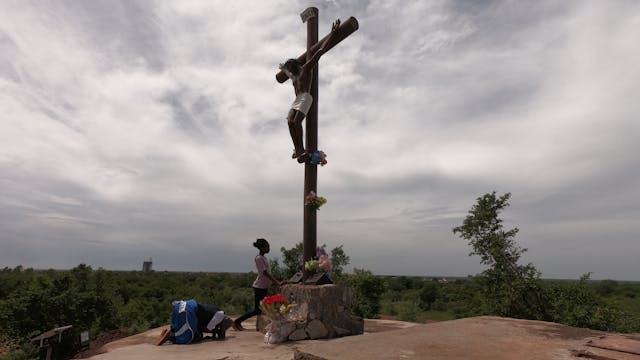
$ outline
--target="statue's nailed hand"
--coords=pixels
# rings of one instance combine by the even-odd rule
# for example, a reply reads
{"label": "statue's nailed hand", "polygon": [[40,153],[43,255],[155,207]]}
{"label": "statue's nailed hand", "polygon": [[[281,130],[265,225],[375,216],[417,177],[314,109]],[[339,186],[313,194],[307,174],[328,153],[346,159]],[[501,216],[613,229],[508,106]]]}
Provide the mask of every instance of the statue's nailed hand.
{"label": "statue's nailed hand", "polygon": [[340,19],[338,19],[333,23],[332,28],[331,32],[332,30],[332,32],[336,32],[340,25]]}
{"label": "statue's nailed hand", "polygon": [[332,24],[332,29],[328,36],[327,36],[319,49],[317,54],[322,54],[325,52],[325,48],[329,45],[326,45],[331,42],[337,33],[337,31],[340,25],[340,19],[338,19]]}

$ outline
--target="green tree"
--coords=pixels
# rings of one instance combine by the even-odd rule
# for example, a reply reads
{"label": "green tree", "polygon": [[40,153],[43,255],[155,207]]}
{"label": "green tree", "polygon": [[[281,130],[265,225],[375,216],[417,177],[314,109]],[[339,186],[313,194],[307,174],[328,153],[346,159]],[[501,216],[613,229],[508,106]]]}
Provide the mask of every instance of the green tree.
{"label": "green tree", "polygon": [[515,243],[514,238],[520,229],[516,228],[505,231],[502,224],[503,221],[499,218],[500,212],[509,205],[508,201],[511,194],[507,193],[501,196],[496,196],[496,191],[477,198],[477,204],[473,205],[462,225],[454,228],[453,232],[469,242],[473,250],[469,255],[479,255],[481,258],[481,263],[493,267],[509,270],[516,266],[521,254],[527,250],[522,249]]}
{"label": "green tree", "polygon": [[293,276],[297,272],[301,271],[303,267],[303,243],[299,241],[293,248],[289,249],[282,247],[280,249],[282,256],[282,264],[284,267],[283,272],[284,276],[283,279],[287,279]]}
{"label": "green tree", "polygon": [[367,318],[374,318],[378,315],[380,308],[380,302],[384,287],[382,280],[377,276],[373,275],[371,271],[363,269],[354,269],[354,273],[344,277],[344,283],[352,288],[353,294],[353,302],[351,310],[355,315]]}
{"label": "green tree", "polygon": [[344,267],[350,263],[350,257],[346,255],[343,249],[343,245],[339,245],[341,246],[336,247],[331,250],[331,258],[333,265],[333,273],[338,277],[344,272]]}
{"label": "green tree", "polygon": [[472,249],[470,256],[475,255],[480,256],[482,264],[490,267],[481,274],[480,279],[487,304],[487,312],[503,316],[520,317],[538,319],[547,319],[543,294],[539,282],[539,273],[532,264],[522,265],[518,264],[520,257],[527,250],[518,246],[514,239],[519,230],[518,228],[505,230],[499,215],[509,204],[510,192],[498,197],[495,191],[477,198],[477,202],[469,211],[461,226],[455,227],[452,231],[468,242]]}
{"label": "green tree", "polygon": [[[297,272],[301,271],[303,267],[303,243],[300,242],[290,249],[281,246],[280,250],[282,255],[282,265],[277,259],[272,262],[272,269],[275,269],[273,274],[282,275],[281,279],[287,279],[294,275]],[[334,275],[339,276],[342,274],[345,266],[349,264],[350,257],[346,255],[343,249],[343,245],[331,249],[331,258],[333,265],[333,271]]]}
{"label": "green tree", "polygon": [[277,279],[281,280],[285,280],[289,278],[290,277],[287,277],[285,273],[285,269],[280,265],[280,259],[276,258],[270,260],[271,270],[272,275]]}
{"label": "green tree", "polygon": [[438,293],[438,283],[431,281],[429,281],[424,283],[422,288],[419,291],[420,304],[423,309],[427,310],[431,310],[433,302],[437,299]]}

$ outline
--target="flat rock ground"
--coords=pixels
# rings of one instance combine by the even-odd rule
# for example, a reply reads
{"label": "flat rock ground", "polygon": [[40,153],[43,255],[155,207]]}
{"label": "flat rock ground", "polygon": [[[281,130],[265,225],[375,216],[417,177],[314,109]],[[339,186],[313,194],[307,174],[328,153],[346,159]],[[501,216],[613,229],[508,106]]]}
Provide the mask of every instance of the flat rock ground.
{"label": "flat rock ground", "polygon": [[[640,355],[585,346],[588,341],[605,335],[616,338],[630,338],[640,340],[640,334],[630,335],[607,333],[586,329],[575,328],[553,323],[487,316],[424,324],[419,324],[388,320],[365,320],[365,335],[322,340],[311,340],[273,345],[263,344],[263,334],[250,330],[240,332],[229,329],[225,341],[206,340],[198,344],[184,345],[165,344],[161,346],[153,345],[163,328],[158,328],[133,336],[115,341],[105,345],[102,353],[89,358],[95,360],[151,359],[155,360],[174,359],[188,360],[193,359],[222,360],[257,359],[293,359],[295,351],[327,359],[464,359],[491,360],[576,359],[580,358],[600,360],[640,360]],[[244,324],[249,330],[256,327],[248,320]],[[310,359],[314,356],[302,356],[301,359]]]}

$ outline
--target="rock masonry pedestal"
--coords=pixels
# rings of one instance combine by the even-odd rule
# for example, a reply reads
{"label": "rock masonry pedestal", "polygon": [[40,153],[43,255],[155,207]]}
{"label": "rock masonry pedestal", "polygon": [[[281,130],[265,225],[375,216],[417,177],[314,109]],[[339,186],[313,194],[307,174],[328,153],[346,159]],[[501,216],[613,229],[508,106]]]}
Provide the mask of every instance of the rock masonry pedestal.
{"label": "rock masonry pedestal", "polygon": [[[288,301],[298,305],[292,310],[293,320],[287,323],[288,340],[295,341],[310,339],[332,338],[337,337],[364,334],[364,322],[362,318],[352,316],[350,310],[352,302],[352,293],[351,288],[338,285],[313,285],[290,284],[282,286],[281,291]],[[260,315],[257,322],[258,330],[264,332],[270,321],[266,316]]]}

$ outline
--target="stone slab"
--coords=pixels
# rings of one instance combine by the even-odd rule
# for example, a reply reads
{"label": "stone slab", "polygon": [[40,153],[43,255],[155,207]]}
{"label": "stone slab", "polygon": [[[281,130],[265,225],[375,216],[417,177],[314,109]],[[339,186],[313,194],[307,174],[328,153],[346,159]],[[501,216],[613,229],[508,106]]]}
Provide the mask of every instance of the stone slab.
{"label": "stone slab", "polygon": [[637,340],[625,338],[613,338],[608,336],[604,336],[594,340],[589,341],[587,345],[592,347],[596,347],[604,349],[617,351],[640,355],[640,340]]}
{"label": "stone slab", "polygon": [[[108,353],[93,356],[91,360],[135,360],[142,359],[165,360],[174,359],[189,360],[204,359],[291,360],[296,349],[306,354],[326,359],[369,360],[388,359],[463,360],[576,360],[571,351],[588,351],[598,356],[622,360],[639,360],[638,355],[590,347],[584,344],[603,335],[620,337],[619,334],[576,328],[553,323],[496,317],[477,317],[425,324],[419,324],[388,320],[365,320],[365,333],[361,336],[351,336],[325,340],[310,340],[273,345],[264,345],[262,333],[254,331],[228,331],[226,341],[208,341],[192,345],[178,345],[166,344],[162,346],[153,345],[163,328],[156,329],[108,344]],[[640,339],[640,333],[633,338]]]}

